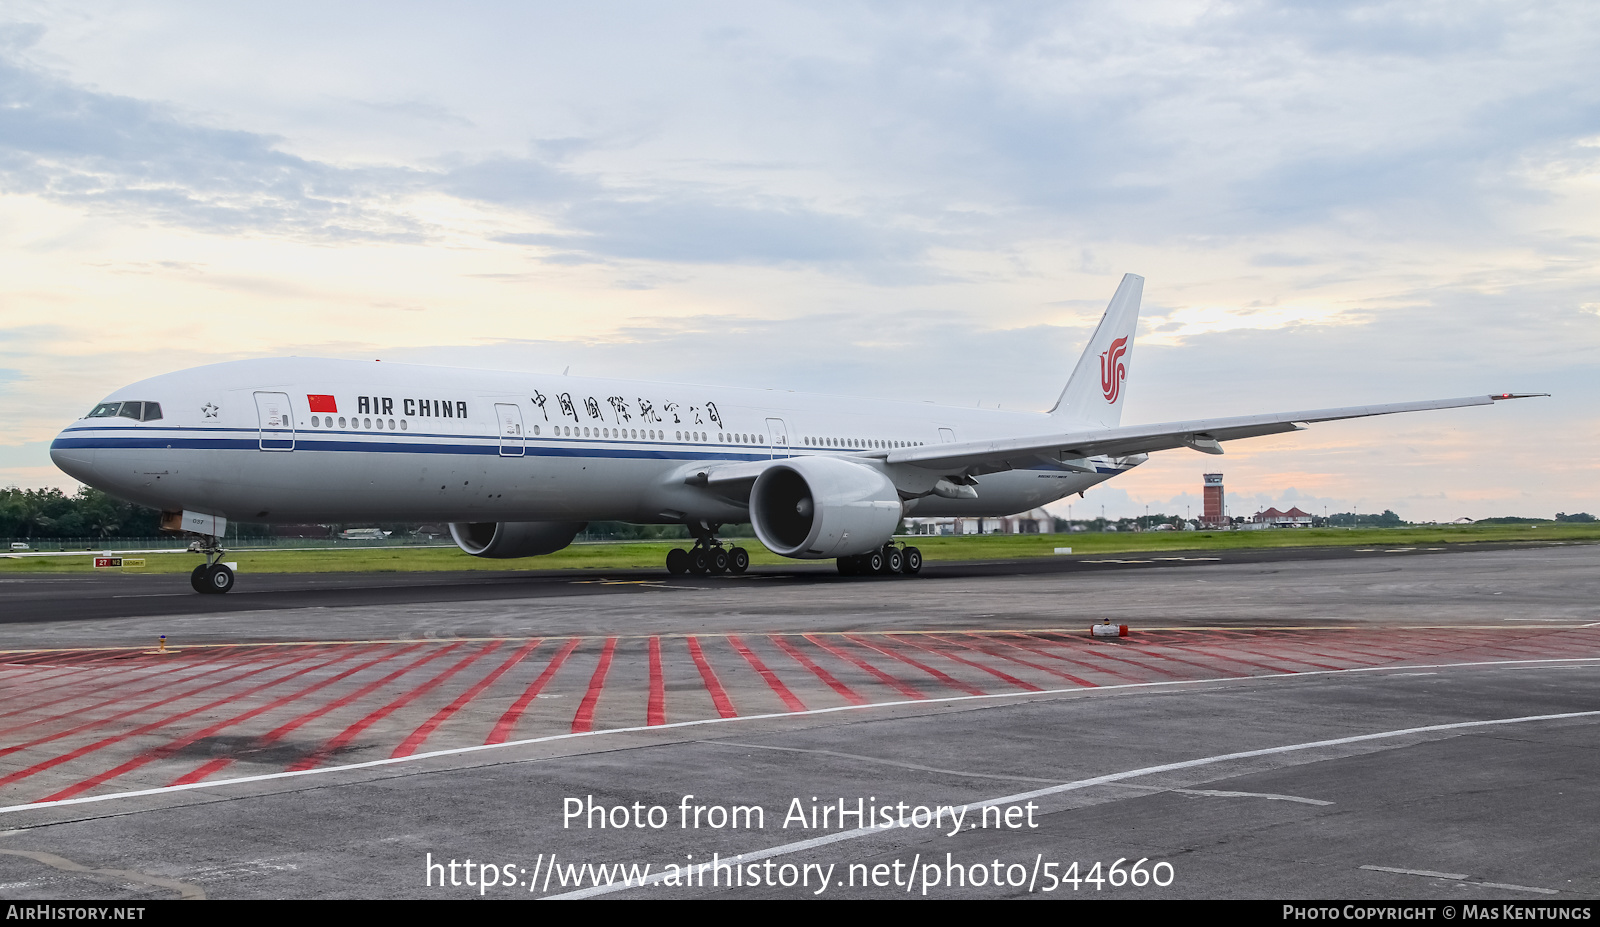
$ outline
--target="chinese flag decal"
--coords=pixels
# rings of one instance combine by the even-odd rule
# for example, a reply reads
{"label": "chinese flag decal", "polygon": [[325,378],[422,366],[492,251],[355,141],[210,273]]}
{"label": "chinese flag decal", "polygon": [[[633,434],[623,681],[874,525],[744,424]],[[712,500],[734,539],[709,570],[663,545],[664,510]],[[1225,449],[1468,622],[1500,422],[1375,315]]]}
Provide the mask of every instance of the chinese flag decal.
{"label": "chinese flag decal", "polygon": [[331,395],[307,395],[309,410],[314,413],[337,413],[335,397]]}

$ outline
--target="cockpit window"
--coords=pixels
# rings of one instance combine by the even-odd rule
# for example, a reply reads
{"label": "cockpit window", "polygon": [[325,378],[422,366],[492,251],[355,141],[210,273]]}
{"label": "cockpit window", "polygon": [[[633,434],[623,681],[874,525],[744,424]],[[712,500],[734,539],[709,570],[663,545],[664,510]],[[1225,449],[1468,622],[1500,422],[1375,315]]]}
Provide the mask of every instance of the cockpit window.
{"label": "cockpit window", "polygon": [[138,421],[153,421],[162,419],[161,409],[159,403],[134,401],[100,403],[85,418],[125,417]]}

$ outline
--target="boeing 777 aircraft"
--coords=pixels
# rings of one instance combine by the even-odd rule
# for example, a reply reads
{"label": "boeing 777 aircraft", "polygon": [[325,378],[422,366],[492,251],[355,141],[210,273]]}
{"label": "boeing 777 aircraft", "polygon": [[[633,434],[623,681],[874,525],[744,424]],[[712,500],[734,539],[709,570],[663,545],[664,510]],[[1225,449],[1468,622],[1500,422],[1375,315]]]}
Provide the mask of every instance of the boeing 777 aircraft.
{"label": "boeing 777 aircraft", "polygon": [[51,458],[68,475],[116,496],[164,511],[163,526],[199,535],[206,560],[191,576],[197,592],[226,593],[235,579],[220,557],[228,519],[265,523],[443,521],[465,553],[486,558],[523,558],[564,549],[589,520],[686,525],[696,539],[691,550],[673,549],[665,564],[672,573],[745,571],[748,553],[717,540],[720,525],[750,521],[761,543],[779,555],[804,560],[835,559],[844,574],[919,573],[921,553],[892,543],[902,516],[1004,516],[1082,492],[1144,462],[1152,452],[1183,447],[1219,455],[1224,441],[1302,430],[1310,423],[1403,412],[1471,406],[1535,394],[1495,395],[1128,426],[1120,425],[1144,278],[1127,274],[1052,409],[1042,414],[792,393],[324,359],[282,358],[222,363],[154,377],[116,391],[54,439]]}

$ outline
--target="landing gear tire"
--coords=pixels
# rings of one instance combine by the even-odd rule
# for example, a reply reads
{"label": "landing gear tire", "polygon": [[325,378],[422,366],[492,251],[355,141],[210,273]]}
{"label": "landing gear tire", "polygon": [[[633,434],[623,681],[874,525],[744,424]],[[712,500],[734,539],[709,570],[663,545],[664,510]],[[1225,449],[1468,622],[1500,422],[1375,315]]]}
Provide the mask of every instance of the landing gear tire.
{"label": "landing gear tire", "polygon": [[200,564],[191,572],[191,586],[198,593],[205,593],[209,592],[207,585],[207,572],[210,567],[206,564]]}
{"label": "landing gear tire", "polygon": [[882,551],[883,564],[878,572],[883,575],[897,574],[902,572],[904,564],[903,552],[899,548],[889,547]]}
{"label": "landing gear tire", "polygon": [[674,548],[666,554],[666,567],[671,575],[682,575],[691,569],[689,553],[681,548]]}
{"label": "landing gear tire", "polygon": [[719,548],[715,548],[710,551],[709,556],[709,567],[711,572],[715,574],[719,574],[727,572],[729,568],[729,556],[726,550]]}
{"label": "landing gear tire", "polygon": [[915,547],[906,547],[903,552],[904,561],[902,569],[906,575],[916,575],[920,573],[923,561],[920,550]]}
{"label": "landing gear tire", "polygon": [[885,560],[884,551],[880,550],[861,555],[858,561],[858,571],[868,574],[884,574]]}
{"label": "landing gear tire", "polygon": [[841,557],[836,560],[837,569],[840,575],[849,576],[857,575],[855,557]]}
{"label": "landing gear tire", "polygon": [[222,594],[230,591],[233,587],[235,580],[234,571],[221,563],[217,563],[205,568],[204,588],[201,592],[213,594]]}
{"label": "landing gear tire", "polygon": [[728,553],[728,570],[736,575],[745,573],[749,565],[749,554],[743,547],[734,547]]}
{"label": "landing gear tire", "polygon": [[708,550],[701,548],[688,552],[688,568],[690,572],[699,575],[707,573],[710,568],[710,554]]}

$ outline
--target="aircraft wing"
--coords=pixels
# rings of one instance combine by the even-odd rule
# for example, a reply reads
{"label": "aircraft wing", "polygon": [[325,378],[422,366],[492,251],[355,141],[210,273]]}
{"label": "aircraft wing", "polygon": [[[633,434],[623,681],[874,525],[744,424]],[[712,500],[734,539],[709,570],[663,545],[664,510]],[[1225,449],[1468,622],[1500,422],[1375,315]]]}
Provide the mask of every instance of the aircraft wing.
{"label": "aircraft wing", "polygon": [[1223,452],[1219,442],[1303,430],[1311,423],[1407,412],[1485,405],[1500,400],[1549,394],[1507,393],[1448,399],[1409,402],[1105,428],[1036,436],[930,445],[878,453],[890,464],[909,464],[950,474],[978,475],[1047,464],[1069,469],[1093,469],[1086,459],[1099,456],[1118,457],[1184,447],[1215,455]]}

